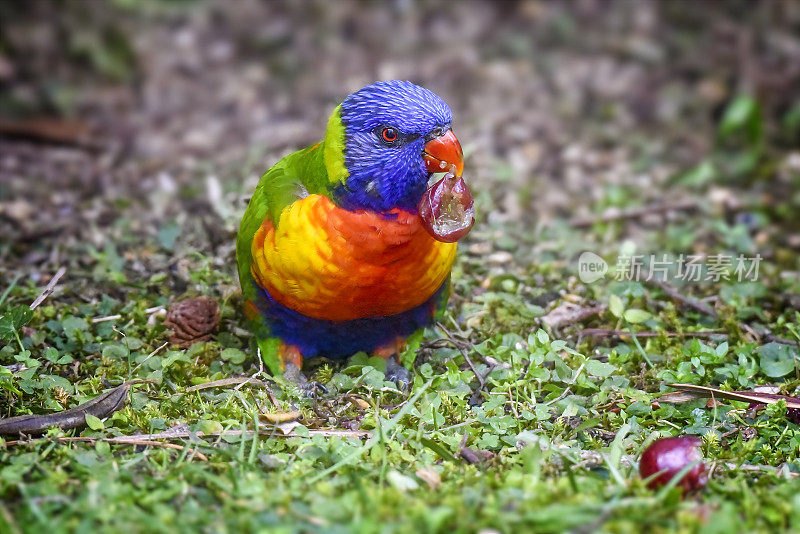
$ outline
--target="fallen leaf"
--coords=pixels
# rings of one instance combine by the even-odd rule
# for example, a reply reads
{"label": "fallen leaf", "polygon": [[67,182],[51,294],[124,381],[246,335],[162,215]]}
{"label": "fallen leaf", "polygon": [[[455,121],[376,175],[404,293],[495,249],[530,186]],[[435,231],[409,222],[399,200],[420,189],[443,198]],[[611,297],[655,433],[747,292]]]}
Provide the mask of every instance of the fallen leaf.
{"label": "fallen leaf", "polygon": [[540,320],[551,329],[556,329],[576,323],[602,312],[606,308],[603,306],[585,307],[569,302],[563,302],[551,311]]}
{"label": "fallen leaf", "polygon": [[441,484],[441,477],[439,473],[431,466],[427,466],[416,470],[415,475],[420,479],[428,485],[432,489],[437,489]]}
{"label": "fallen leaf", "polygon": [[281,423],[276,423],[275,428],[281,431],[284,435],[288,435],[292,433],[294,429],[298,427],[303,426],[300,422],[296,421],[289,421]]}
{"label": "fallen leaf", "polygon": [[95,422],[94,417],[98,420],[107,417],[122,407],[127,399],[130,383],[125,383],[104,393],[85,403],[71,409],[51,414],[41,415],[24,415],[0,420],[0,434],[37,434],[42,433],[49,428],[54,426],[64,429],[70,429],[83,427],[87,425],[87,421]]}
{"label": "fallen leaf", "polygon": [[271,413],[263,413],[260,415],[261,419],[271,423],[283,423],[296,420],[302,417],[301,411],[289,411],[291,412]]}
{"label": "fallen leaf", "polygon": [[370,408],[369,403],[363,399],[353,396],[348,396],[347,399],[352,405],[359,409],[366,410]]}

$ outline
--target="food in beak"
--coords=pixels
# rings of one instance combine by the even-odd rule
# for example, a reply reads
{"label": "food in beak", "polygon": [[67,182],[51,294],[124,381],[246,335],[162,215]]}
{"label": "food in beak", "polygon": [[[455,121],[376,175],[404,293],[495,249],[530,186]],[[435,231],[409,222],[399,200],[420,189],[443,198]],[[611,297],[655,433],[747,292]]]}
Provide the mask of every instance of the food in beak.
{"label": "food in beak", "polygon": [[464,160],[461,145],[451,129],[443,134],[430,140],[426,143],[423,157],[427,170],[432,173],[446,172],[444,177],[426,190],[418,206],[418,212],[427,231],[436,239],[443,242],[454,242],[465,236],[471,228],[474,222],[473,198],[462,177]]}
{"label": "food in beak", "polygon": [[418,210],[424,226],[431,236],[442,242],[456,242],[467,234],[474,223],[473,197],[463,179],[449,171],[444,177],[426,190],[418,206]]}

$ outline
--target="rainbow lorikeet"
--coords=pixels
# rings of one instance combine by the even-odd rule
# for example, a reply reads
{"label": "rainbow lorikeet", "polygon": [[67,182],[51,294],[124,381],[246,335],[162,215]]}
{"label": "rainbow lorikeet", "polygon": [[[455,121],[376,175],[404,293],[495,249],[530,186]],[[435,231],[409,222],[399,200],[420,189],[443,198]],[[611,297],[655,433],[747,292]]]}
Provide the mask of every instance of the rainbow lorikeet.
{"label": "rainbow lorikeet", "polygon": [[[466,234],[474,221],[473,200],[461,176],[464,164],[461,146],[451,130],[452,112],[442,99],[428,90],[406,81],[386,81],[369,85],[346,97],[331,115],[323,141],[284,157],[262,176],[242,220],[237,239],[237,260],[241,286],[246,300],[246,313],[264,361],[273,373],[282,373],[302,384],[308,384],[301,372],[303,358],[320,356],[338,360],[362,351],[387,358],[387,377],[399,383],[408,381],[408,373],[396,360],[407,336],[432,323],[448,298],[450,270],[456,253],[456,241]],[[445,172],[444,178],[428,188],[432,174]]]}

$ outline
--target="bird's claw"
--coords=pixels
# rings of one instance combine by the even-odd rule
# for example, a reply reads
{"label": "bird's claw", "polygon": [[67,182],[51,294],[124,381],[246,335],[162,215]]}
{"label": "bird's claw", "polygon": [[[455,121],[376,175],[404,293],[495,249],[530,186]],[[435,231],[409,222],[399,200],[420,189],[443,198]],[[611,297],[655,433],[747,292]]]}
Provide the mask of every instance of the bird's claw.
{"label": "bird's claw", "polygon": [[298,385],[300,389],[305,396],[309,398],[316,398],[320,394],[327,394],[328,392],[327,388],[322,384],[316,381],[307,381],[303,384]]}
{"label": "bird's claw", "polygon": [[284,377],[295,384],[303,394],[305,396],[309,398],[315,398],[320,394],[327,394],[328,392],[327,388],[322,384],[316,381],[310,381],[294,363],[287,363],[284,372]]}
{"label": "bird's claw", "polygon": [[411,382],[411,375],[409,371],[392,358],[387,360],[387,366],[385,374],[387,380],[394,382],[400,390],[404,390],[408,388]]}

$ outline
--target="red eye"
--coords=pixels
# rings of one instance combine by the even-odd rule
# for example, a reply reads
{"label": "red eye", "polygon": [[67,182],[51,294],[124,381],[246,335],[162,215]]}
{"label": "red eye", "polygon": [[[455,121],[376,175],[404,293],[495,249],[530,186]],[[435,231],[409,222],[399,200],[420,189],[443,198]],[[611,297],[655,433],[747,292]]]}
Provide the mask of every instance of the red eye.
{"label": "red eye", "polygon": [[384,128],[382,131],[382,135],[383,139],[387,142],[392,142],[397,141],[399,136],[397,130],[393,128]]}

